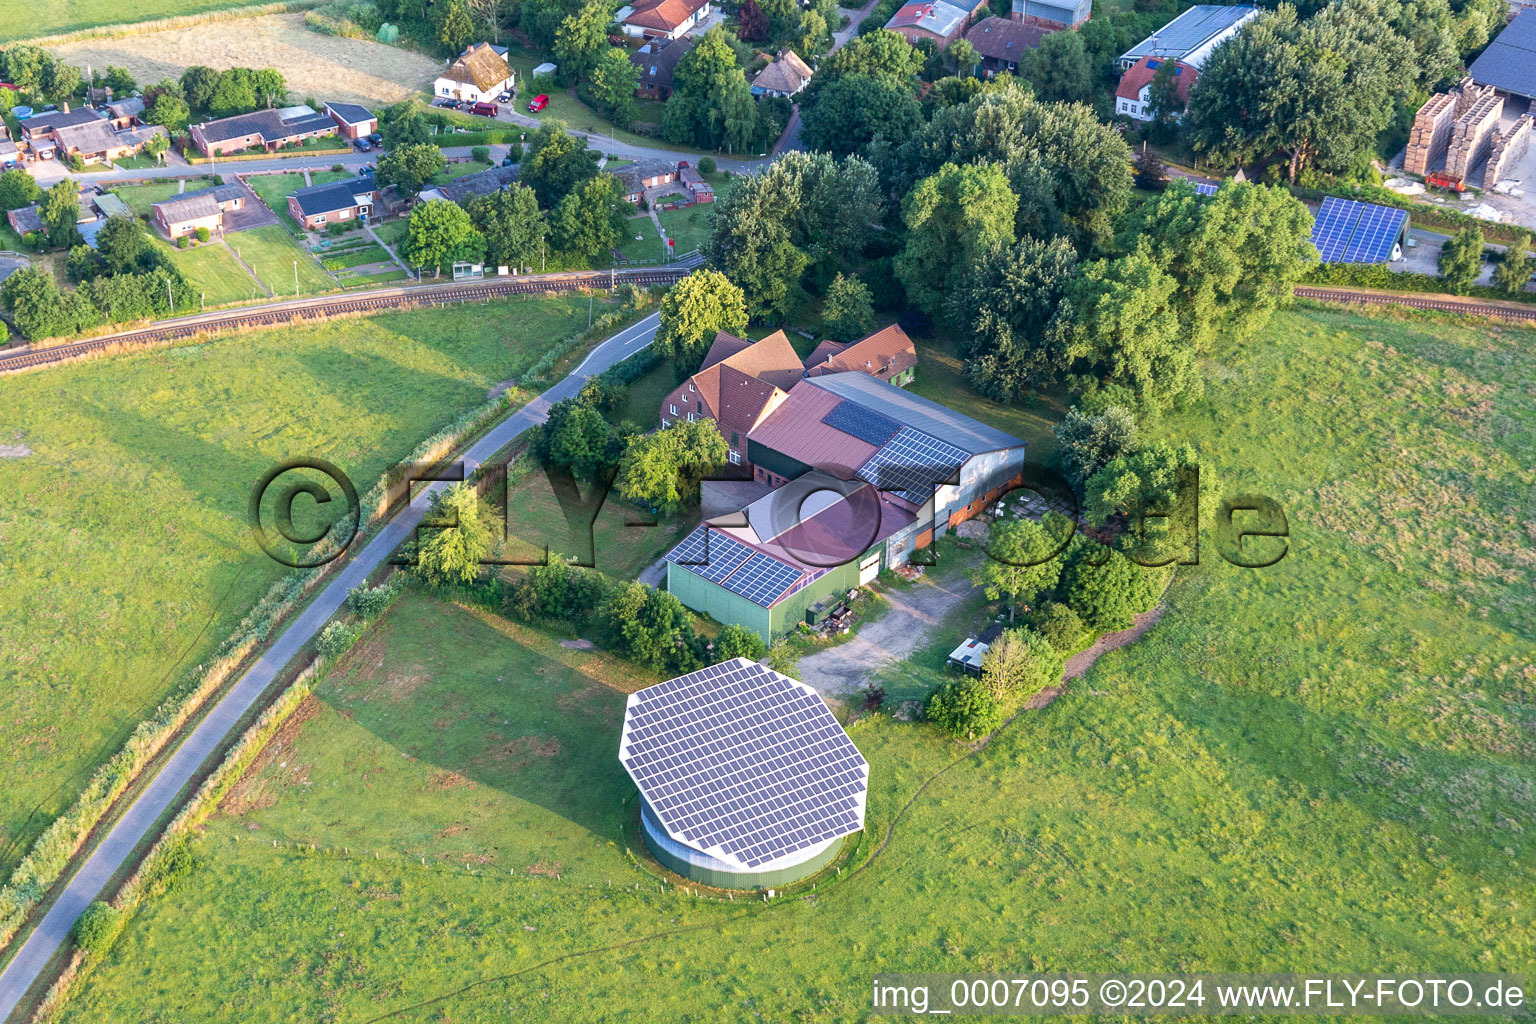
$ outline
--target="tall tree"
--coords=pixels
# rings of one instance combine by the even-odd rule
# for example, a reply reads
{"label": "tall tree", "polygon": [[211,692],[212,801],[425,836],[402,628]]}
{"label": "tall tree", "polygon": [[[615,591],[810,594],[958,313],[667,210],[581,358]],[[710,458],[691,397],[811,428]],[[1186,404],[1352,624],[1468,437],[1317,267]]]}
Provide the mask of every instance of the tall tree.
{"label": "tall tree", "polygon": [[424,143],[413,143],[399,146],[389,151],[378,160],[376,178],[382,184],[396,186],[403,194],[415,194],[429,181],[444,169],[446,163],[439,147]]}
{"label": "tall tree", "polygon": [[723,27],[715,26],[706,32],[691,50],[680,59],[674,72],[673,93],[666,106],[662,122],[663,135],[668,141],[707,148],[746,152],[759,133],[759,114],[743,69]]}
{"label": "tall tree", "polygon": [[1046,34],[1037,47],[1026,52],[1019,63],[1019,76],[1030,83],[1041,100],[1052,102],[1077,102],[1090,95],[1093,77],[1082,37],[1074,30]]}
{"label": "tall tree", "polygon": [[996,245],[1011,245],[1014,240],[1014,218],[1019,199],[1010,189],[1002,168],[995,164],[945,165],[936,173],[920,181],[903,202],[903,219],[908,231],[906,246],[896,260],[896,272],[913,303],[935,317],[943,313],[946,297],[958,288],[979,256]]}
{"label": "tall tree", "polygon": [[1466,227],[1444,242],[1438,261],[1439,273],[1451,290],[1458,294],[1465,294],[1476,281],[1481,273],[1483,261],[1484,238],[1480,228]]}
{"label": "tall tree", "polygon": [[1527,254],[1524,243],[1510,246],[1494,270],[1492,284],[1507,295],[1514,297],[1522,295],[1536,270],[1536,262]]}
{"label": "tall tree", "polygon": [[460,261],[477,261],[483,258],[484,240],[475,229],[467,213],[455,203],[443,200],[432,200],[418,205],[411,213],[406,238],[401,247],[401,254],[411,265],[421,269],[434,268],[434,276],[440,276],[442,265]]}
{"label": "tall tree", "polygon": [[807,143],[814,148],[840,155],[866,151],[877,139],[897,141],[907,138],[921,126],[921,109],[912,86],[908,81],[885,75],[850,74],[842,76],[821,90],[814,105],[802,110],[802,132]]}
{"label": "tall tree", "polygon": [[30,173],[18,167],[0,173],[0,210],[7,211],[27,206],[38,198],[41,192],[36,180]]}
{"label": "tall tree", "polygon": [[1059,557],[1075,527],[1067,518],[1056,513],[1048,513],[1042,521],[1006,519],[997,520],[989,527],[985,558],[972,573],[972,583],[983,588],[989,600],[1007,597],[1009,604],[1009,621],[1013,623],[1017,605],[1031,603],[1038,594],[1054,586],[1060,574],[1061,562]]}
{"label": "tall tree", "polygon": [[748,320],[742,291],[723,274],[712,270],[700,270],[684,278],[671,288],[663,299],[659,310],[659,323],[653,344],[655,352],[674,360],[679,367],[691,372],[698,367],[717,333],[722,331],[739,334],[745,330]]}
{"label": "tall tree", "polygon": [[494,511],[479,497],[472,483],[461,482],[430,494],[429,510],[418,533],[421,538],[417,553],[416,572],[430,584],[437,586],[468,583],[478,575],[482,563],[495,546],[498,528]]}
{"label": "tall tree", "polygon": [[559,202],[549,216],[550,240],[555,247],[568,255],[589,260],[604,258],[622,237],[627,206],[623,199],[618,181],[612,175],[600,174],[579,184]]}
{"label": "tall tree", "polygon": [[472,223],[485,240],[487,262],[491,265],[524,268],[535,266],[540,254],[546,228],[534,192],[526,185],[519,182],[506,189],[472,199],[467,208]]}
{"label": "tall tree", "polygon": [[1097,412],[1089,413],[1074,406],[1054,429],[1054,434],[1060,444],[1060,462],[1074,484],[1081,485],[1106,465],[1137,448],[1137,430],[1134,414],[1123,406],[1109,405]]}
{"label": "tall tree", "polygon": [[150,124],[165,126],[168,132],[179,133],[187,127],[190,119],[190,112],[187,102],[180,96],[168,90],[160,94],[146,112],[145,121]]}
{"label": "tall tree", "polygon": [[829,287],[823,303],[822,320],[824,330],[835,341],[850,342],[869,333],[875,323],[870,289],[859,278],[838,273]]}
{"label": "tall tree", "polygon": [[595,162],[587,156],[585,143],[569,133],[564,122],[558,119],[551,119],[544,122],[528,145],[528,150],[520,168],[520,180],[533,189],[542,207],[553,208],[579,184],[598,173]]}
{"label": "tall tree", "polygon": [[474,37],[474,23],[463,0],[450,0],[443,8],[438,35],[438,40],[450,54],[458,54],[466,48]]}
{"label": "tall tree", "polygon": [[563,82],[570,83],[584,81],[606,51],[611,49],[607,44],[606,30],[612,19],[613,9],[608,0],[588,0],[562,21],[556,33],[553,51],[559,63],[559,73]]}
{"label": "tall tree", "polygon": [[1000,402],[1015,402],[1058,377],[1060,353],[1054,351],[1052,326],[1077,265],[1077,253],[1066,239],[1060,237],[1047,241],[1025,239],[1012,246],[994,246],[982,252],[950,298],[950,318],[963,329],[966,373],[974,389]]}
{"label": "tall tree", "polygon": [[78,191],[73,181],[67,179],[57,183],[43,193],[38,205],[38,214],[43,224],[50,245],[57,248],[67,249],[82,240],[77,227],[80,213]]}
{"label": "tall tree", "polygon": [[180,84],[186,101],[194,112],[205,112],[209,110],[219,82],[219,72],[208,66],[197,65],[189,67],[180,76]]}
{"label": "tall tree", "polygon": [[587,93],[593,104],[614,124],[624,128],[633,120],[635,92],[641,71],[628,57],[628,51],[619,47],[606,47],[589,72]]}
{"label": "tall tree", "polygon": [[96,246],[107,272],[113,274],[130,273],[138,269],[140,259],[149,245],[141,223],[131,216],[115,216],[110,218],[97,235]]}
{"label": "tall tree", "polygon": [[660,509],[673,509],[697,500],[700,482],[726,463],[729,447],[713,421],[707,420],[679,421],[661,430],[629,437],[619,464],[616,485],[623,497]]}

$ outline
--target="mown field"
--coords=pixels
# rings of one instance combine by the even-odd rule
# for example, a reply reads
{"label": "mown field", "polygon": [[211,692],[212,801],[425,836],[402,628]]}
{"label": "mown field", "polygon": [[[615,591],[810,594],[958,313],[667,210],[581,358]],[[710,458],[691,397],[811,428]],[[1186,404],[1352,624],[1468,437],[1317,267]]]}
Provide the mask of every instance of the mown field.
{"label": "mown field", "polygon": [[89,774],[185,674],[206,660],[282,568],[259,553],[245,519],[250,489],[273,464],[307,455],[332,460],[367,490],[383,469],[463,411],[484,402],[489,388],[531,364],[549,343],[586,324],[587,303],[573,298],[539,298],[254,332],[236,338],[79,364],[8,379],[0,415],[0,438],[31,449],[29,457],[0,459],[0,484],[14,499],[0,503],[0,581],[6,612],[0,619],[0,878],[52,817],[70,803]]}
{"label": "mown field", "polygon": [[1300,309],[1280,316],[1262,335],[1213,356],[1209,402],[1154,426],[1153,434],[1197,443],[1229,487],[1275,496],[1289,514],[1291,553],[1270,570],[1238,570],[1206,551],[1170,591],[1167,615],[1139,643],[1105,656],[1054,705],[1020,716],[987,747],[949,768],[967,749],[924,726],[877,715],[851,729],[872,766],[868,829],[853,871],[805,899],[719,903],[665,890],[624,856],[629,786],[615,755],[625,693],[651,678],[522,626],[408,595],[320,689],[307,721],[287,731],[194,846],[198,868],[140,916],[70,1007],[66,1020],[719,1021],[835,1022],[864,1019],[874,971],[1523,970],[1536,958],[1536,839],[1528,824],[1536,810],[1536,595],[1530,498],[1536,454],[1536,335],[1506,328]]}

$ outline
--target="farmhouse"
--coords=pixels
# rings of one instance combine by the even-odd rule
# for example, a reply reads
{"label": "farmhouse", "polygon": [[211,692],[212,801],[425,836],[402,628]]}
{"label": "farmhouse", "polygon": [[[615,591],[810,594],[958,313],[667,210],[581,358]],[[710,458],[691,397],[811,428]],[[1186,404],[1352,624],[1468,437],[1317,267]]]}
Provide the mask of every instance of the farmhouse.
{"label": "farmhouse", "polygon": [[354,140],[365,137],[377,131],[377,116],[359,104],[326,102],[323,106],[325,111],[335,122],[342,137],[350,140]]}
{"label": "farmhouse", "polygon": [[917,359],[914,343],[899,325],[893,324],[858,341],[845,345],[830,341],[821,342],[805,362],[807,377],[850,371],[865,373],[897,386],[905,386],[914,378]]}
{"label": "farmhouse", "polygon": [[693,47],[694,43],[691,35],[678,40],[656,39],[648,41],[630,56],[630,61],[639,71],[635,95],[640,98],[664,100],[671,95],[673,78],[677,64]]}
{"label": "farmhouse", "polygon": [[198,228],[206,228],[212,233],[221,231],[224,211],[243,209],[246,198],[246,189],[236,182],[181,194],[151,206],[155,225],[170,238],[174,239],[195,233]]}
{"label": "farmhouse", "polygon": [[281,109],[267,109],[189,126],[189,134],[198,151],[210,157],[256,149],[275,150],[314,138],[337,135],[337,122],[329,115],[317,113],[305,104]]}
{"label": "farmhouse", "polygon": [[614,16],[625,35],[636,38],[676,40],[687,34],[698,24],[709,17],[711,10],[708,0],[639,0],[634,4],[621,8]]}
{"label": "farmhouse", "polygon": [[969,23],[970,11],[947,0],[913,0],[897,10],[884,27],[898,33],[914,46],[921,39],[929,39],[942,50],[959,37]]}
{"label": "farmhouse", "polygon": [[779,405],[803,375],[805,368],[782,330],[754,342],[719,331],[699,370],[662,401],[659,419],[663,429],[677,420],[712,419],[730,447],[728,462],[749,472],[751,467],[745,460],[747,435]]}
{"label": "farmhouse", "polygon": [[799,93],[807,85],[813,74],[812,69],[791,49],[779,50],[773,61],[760,71],[752,80],[751,91],[754,96],[789,97]]}
{"label": "farmhouse", "polygon": [[1123,74],[1116,91],[1116,113],[1143,121],[1151,121],[1156,113],[1151,102],[1152,83],[1160,67],[1171,65],[1176,94],[1181,107],[1187,103],[1190,90],[1198,77],[1198,68],[1178,61],[1167,61],[1152,57],[1142,57]]}
{"label": "farmhouse", "polygon": [[365,222],[378,199],[378,191],[372,173],[353,178],[299,189],[287,196],[289,214],[307,230],[322,228],[329,224],[342,223],[355,219]]}
{"label": "farmhouse", "polygon": [[1198,5],[1190,8],[1121,55],[1119,61],[1122,70],[1128,70],[1144,57],[1173,60],[1200,70],[1217,45],[1236,34],[1246,22],[1257,16],[1258,8],[1250,6]]}
{"label": "farmhouse", "polygon": [[505,49],[500,51],[488,43],[483,42],[468,47],[434,82],[434,96],[478,103],[496,101],[500,93],[513,91],[515,75],[504,58]]}
{"label": "farmhouse", "polygon": [[980,65],[982,77],[990,78],[998,74],[1015,73],[1024,54],[1038,46],[1041,40],[1052,30],[1018,20],[989,17],[977,23],[966,34],[965,38],[973,45],[981,59]]}
{"label": "farmhouse", "polygon": [[647,847],[666,868],[702,884],[733,889],[772,889],[811,875],[832,862],[847,836],[863,830],[870,767],[817,693],[808,686],[741,657],[636,691],[627,698],[618,758],[639,791],[641,826]]}

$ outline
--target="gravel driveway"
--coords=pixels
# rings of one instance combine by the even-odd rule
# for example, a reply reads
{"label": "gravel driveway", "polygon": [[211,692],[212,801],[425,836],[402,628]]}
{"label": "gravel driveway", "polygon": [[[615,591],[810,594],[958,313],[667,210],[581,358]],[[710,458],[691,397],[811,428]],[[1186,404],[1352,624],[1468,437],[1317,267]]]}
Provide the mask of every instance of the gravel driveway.
{"label": "gravel driveway", "polygon": [[799,659],[799,674],[802,681],[828,696],[841,697],[857,691],[872,673],[885,666],[904,659],[920,647],[952,608],[980,590],[963,575],[936,582],[926,575],[909,589],[893,589],[885,593],[892,607],[881,619],[862,626],[852,640]]}

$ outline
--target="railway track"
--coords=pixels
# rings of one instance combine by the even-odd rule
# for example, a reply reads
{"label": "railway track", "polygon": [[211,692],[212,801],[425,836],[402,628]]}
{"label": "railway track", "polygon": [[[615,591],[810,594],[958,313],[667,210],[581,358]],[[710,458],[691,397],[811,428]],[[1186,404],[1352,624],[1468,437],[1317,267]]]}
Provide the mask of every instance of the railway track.
{"label": "railway track", "polygon": [[290,322],[416,306],[454,304],[515,295],[555,293],[587,287],[607,287],[611,282],[641,285],[672,284],[688,273],[692,267],[677,266],[639,271],[587,272],[545,276],[535,280],[494,280],[471,284],[389,289],[350,297],[320,298],[268,307],[232,311],[178,321],[173,320],[130,331],[7,356],[0,356],[0,375],[38,369],[95,354],[133,350],[232,328],[270,326]]}
{"label": "railway track", "polygon": [[1536,305],[1524,308],[1490,303],[1465,302],[1425,295],[1387,294],[1305,286],[1296,286],[1293,293],[1298,297],[1339,304],[1375,306],[1401,306],[1429,311],[1437,311],[1521,321],[1536,321]]}

